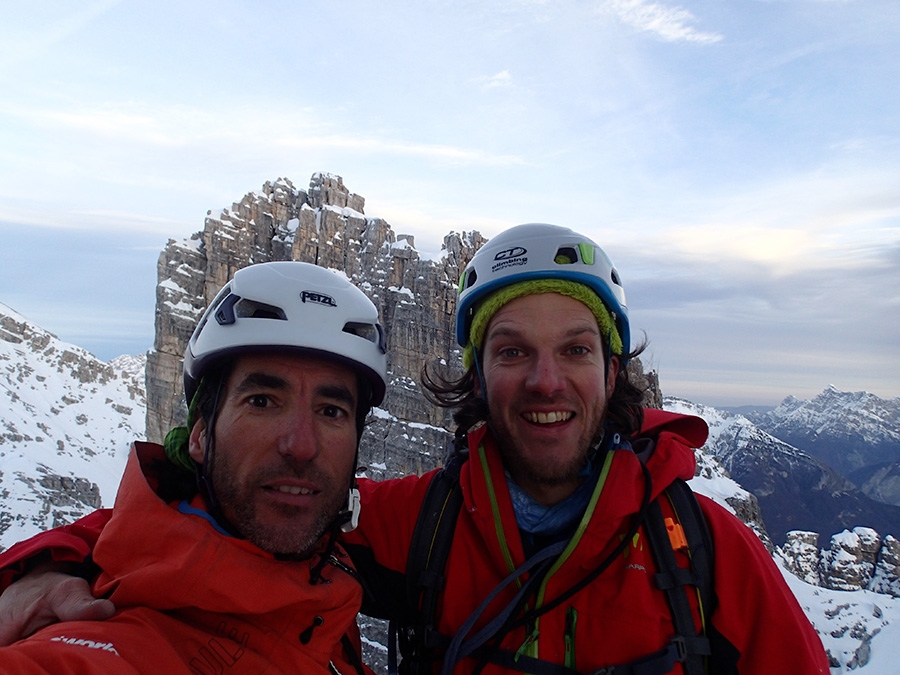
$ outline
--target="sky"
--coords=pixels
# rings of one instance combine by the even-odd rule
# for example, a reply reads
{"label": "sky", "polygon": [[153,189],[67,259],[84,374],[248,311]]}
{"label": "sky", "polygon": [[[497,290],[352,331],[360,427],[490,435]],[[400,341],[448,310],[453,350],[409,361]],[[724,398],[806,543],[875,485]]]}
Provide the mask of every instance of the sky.
{"label": "sky", "polygon": [[169,239],[183,239],[202,229],[204,216],[283,176],[304,189],[314,171],[333,172],[366,201],[366,216],[384,218],[396,232],[413,234],[419,251],[436,253],[446,232],[476,230],[489,237],[522,221],[562,224],[592,236],[616,263],[625,286],[633,335],[648,337],[644,364],[658,370],[663,393],[712,406],[775,405],[789,394],[808,399],[828,387],[900,397],[900,4],[893,0],[742,0],[446,1],[245,2],[238,0],[53,2],[0,2],[0,300],[39,325],[105,360],[152,348],[157,256]]}

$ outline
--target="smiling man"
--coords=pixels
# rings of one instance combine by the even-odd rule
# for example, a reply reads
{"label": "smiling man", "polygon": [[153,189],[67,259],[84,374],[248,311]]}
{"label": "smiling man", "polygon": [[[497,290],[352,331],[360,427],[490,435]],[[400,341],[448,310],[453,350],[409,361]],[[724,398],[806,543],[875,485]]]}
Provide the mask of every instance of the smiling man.
{"label": "smiling man", "polygon": [[[137,442],[129,460],[112,513],[94,547],[91,589],[99,599],[94,613],[79,613],[79,618],[103,618],[115,607],[116,614],[107,621],[62,621],[0,651],[0,671],[22,673],[365,673],[355,619],[363,596],[361,586],[336,538],[340,530],[354,527],[360,502],[354,485],[358,443],[365,415],[384,397],[386,365],[383,336],[375,308],[362,292],[337,274],[305,263],[280,262],[252,266],[239,271],[211,303],[190,340],[184,363],[185,392],[191,404],[187,428],[176,429],[166,438],[166,447]],[[27,633],[46,622],[38,615],[27,620],[22,632]]]}
{"label": "smiling man", "polygon": [[[356,376],[350,368],[323,360],[289,354],[238,357],[222,391],[216,415],[216,443],[209,459],[209,471],[222,521],[235,529],[239,535],[274,555],[303,559],[310,556],[320,538],[346,504],[355,468],[357,387]],[[189,438],[189,455],[201,467],[205,459],[208,434],[205,423],[195,423]]]}
{"label": "smiling man", "polygon": [[[684,482],[695,474],[693,449],[704,444],[708,429],[700,418],[642,409],[642,392],[632,380],[626,365],[643,347],[630,351],[630,328],[624,290],[617,270],[593,240],[566,228],[532,223],[511,228],[488,242],[475,255],[461,278],[455,337],[463,350],[464,374],[458,378],[425,371],[425,384],[436,404],[455,409],[457,448],[446,476],[456,472],[458,508],[449,496],[431,499],[429,487],[448,480],[411,478],[361,485],[363,504],[359,529],[348,536],[348,550],[369,578],[386,580],[374,586],[382,607],[404,592],[413,598],[412,618],[399,617],[400,646],[410,673],[503,673],[516,671],[552,675],[702,673],[755,675],[828,673],[828,663],[820,641],[761,542],[751,530],[714,502],[692,494]],[[449,550],[439,565],[428,562],[449,538]],[[457,516],[451,533],[441,533],[449,511]],[[389,583],[398,572],[407,574],[406,587]],[[705,532],[689,545],[679,534]],[[415,530],[418,514],[432,529]],[[706,573],[697,561],[710,561]],[[384,513],[405,515],[387,520]]]}

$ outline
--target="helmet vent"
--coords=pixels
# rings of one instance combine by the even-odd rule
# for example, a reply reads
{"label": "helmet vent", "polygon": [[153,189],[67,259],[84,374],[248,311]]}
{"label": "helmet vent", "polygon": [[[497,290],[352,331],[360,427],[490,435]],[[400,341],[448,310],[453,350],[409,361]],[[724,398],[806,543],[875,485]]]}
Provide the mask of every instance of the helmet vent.
{"label": "helmet vent", "polygon": [[612,269],[611,272],[611,280],[612,280],[614,284],[621,287],[622,285],[620,278],[616,269]]}
{"label": "helmet vent", "polygon": [[554,263],[562,265],[574,264],[578,262],[578,255],[575,248],[566,246],[567,247],[560,247],[554,257]]}
{"label": "helmet vent", "polygon": [[343,332],[351,334],[364,339],[376,345],[383,354],[386,351],[385,338],[382,328],[379,324],[375,324],[355,322],[347,322],[343,328]]}
{"label": "helmet vent", "polygon": [[468,288],[474,285],[477,279],[477,274],[475,269],[470,269],[466,276],[465,283],[465,287]]}
{"label": "helmet vent", "polygon": [[280,308],[275,306],[246,299],[240,299],[235,306],[235,316],[242,318],[257,318],[272,319],[286,321],[287,317],[284,311]]}

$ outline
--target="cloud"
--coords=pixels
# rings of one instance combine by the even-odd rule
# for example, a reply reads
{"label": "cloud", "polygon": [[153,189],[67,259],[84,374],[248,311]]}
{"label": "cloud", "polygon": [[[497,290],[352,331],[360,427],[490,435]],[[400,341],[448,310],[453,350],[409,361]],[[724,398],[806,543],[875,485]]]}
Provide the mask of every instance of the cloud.
{"label": "cloud", "polygon": [[417,157],[436,162],[460,165],[497,166],[524,165],[526,161],[518,155],[508,154],[496,154],[474,149],[447,145],[407,142],[384,138],[336,135],[315,137],[306,137],[288,136],[277,139],[279,144],[285,144],[300,148],[344,149],[375,154],[385,153],[395,155]]}
{"label": "cloud", "polygon": [[641,31],[653,33],[667,42],[683,41],[701,44],[712,44],[722,40],[723,36],[719,34],[699,31],[689,25],[696,19],[689,11],[680,7],[669,8],[659,3],[642,0],[608,0],[602,6],[601,10],[612,14],[625,23]]}
{"label": "cloud", "polygon": [[687,251],[668,252],[665,256],[646,249],[638,258],[635,251],[618,264],[623,274],[634,335],[645,331],[651,342],[647,360],[658,363],[664,392],[708,403],[775,402],[788,393],[808,397],[830,384],[846,390],[866,390],[889,397],[900,374],[900,358],[895,347],[900,324],[900,238],[891,244],[872,245],[861,250],[851,246],[817,265],[777,274],[761,263],[736,264],[724,257],[720,260],[692,258]]}
{"label": "cloud", "polygon": [[508,88],[513,86],[512,76],[508,70],[504,70],[492,76],[478,78],[478,81],[482,84],[482,88],[486,90],[500,88]]}
{"label": "cloud", "polygon": [[629,228],[613,228],[598,234],[612,254],[620,250],[639,259],[634,231],[652,234],[659,265],[668,260],[680,260],[688,270],[721,269],[724,276],[741,278],[763,274],[776,280],[806,271],[830,271],[836,274],[882,267],[881,252],[900,243],[900,192],[897,188],[894,162],[866,156],[867,167],[856,157],[836,157],[827,165],[794,172],[777,172],[746,183],[707,187],[702,193],[679,189],[664,194],[660,200],[667,205],[664,215],[632,216]]}
{"label": "cloud", "polygon": [[[366,153],[413,157],[444,164],[486,166],[524,165],[524,160],[518,155],[493,153],[478,149],[437,143],[420,143],[393,138],[387,134],[376,135],[333,133],[338,124],[328,111],[309,109],[282,111],[269,107],[264,110],[251,106],[214,106],[207,109],[178,105],[169,106],[130,102],[61,106],[57,100],[47,107],[6,105],[0,106],[0,119],[7,117],[22,127],[33,127],[61,135],[62,142],[106,142],[113,151],[120,149],[123,142],[165,150],[197,150],[205,147],[226,148],[233,152],[278,157],[288,150],[307,149],[344,150]],[[501,73],[491,79],[502,81]],[[100,148],[93,145],[95,156]]]}
{"label": "cloud", "polygon": [[[18,206],[14,204],[2,203],[0,207],[0,223],[47,228],[78,230],[113,231],[127,231],[157,233],[161,235],[170,235],[183,227],[183,223],[176,219],[152,216],[142,213],[104,209],[37,210],[32,206]],[[141,185],[146,185],[147,181],[142,181]]]}
{"label": "cloud", "polygon": [[856,0],[758,0],[758,1],[772,4],[776,3],[789,4],[847,4],[858,1]]}

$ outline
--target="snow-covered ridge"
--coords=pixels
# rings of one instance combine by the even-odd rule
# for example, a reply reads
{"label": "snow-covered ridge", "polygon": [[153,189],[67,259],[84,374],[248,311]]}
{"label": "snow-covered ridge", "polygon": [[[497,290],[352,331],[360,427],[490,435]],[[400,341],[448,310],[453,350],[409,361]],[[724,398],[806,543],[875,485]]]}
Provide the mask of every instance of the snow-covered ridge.
{"label": "snow-covered ridge", "polygon": [[0,304],[0,412],[0,549],[50,527],[66,523],[101,506],[112,506],[131,441],[142,438],[147,404],[144,395],[144,356],[120,356],[107,365],[83,349],[63,342],[54,335],[34,325],[6,305]]}
{"label": "snow-covered ridge", "polygon": [[813,399],[803,400],[789,395],[776,409],[764,414],[768,421],[781,427],[792,425],[810,430],[820,435],[838,429],[841,434],[858,434],[863,442],[874,444],[888,440],[900,443],[900,398],[884,400],[867,392],[843,392],[831,385]]}

